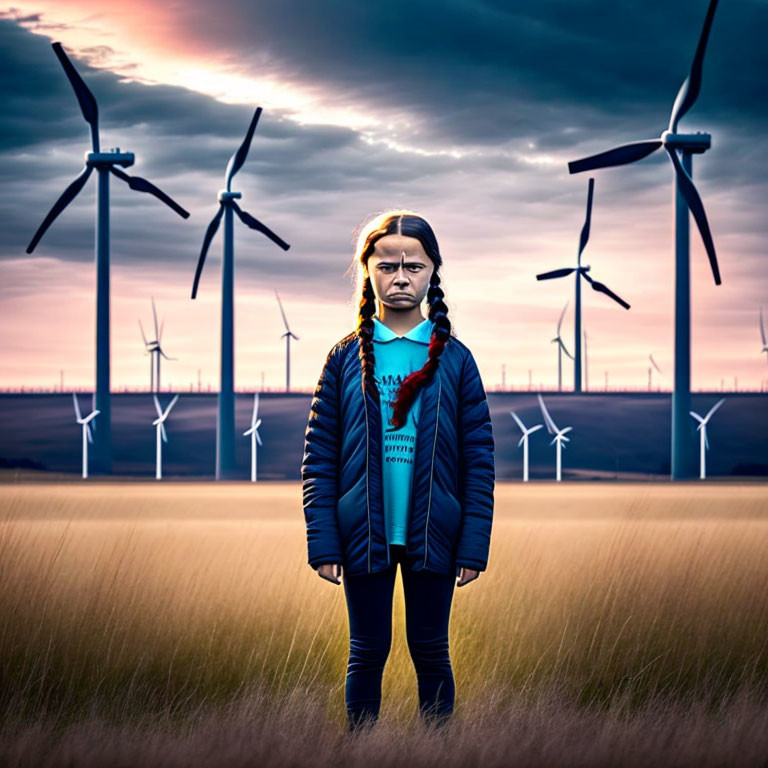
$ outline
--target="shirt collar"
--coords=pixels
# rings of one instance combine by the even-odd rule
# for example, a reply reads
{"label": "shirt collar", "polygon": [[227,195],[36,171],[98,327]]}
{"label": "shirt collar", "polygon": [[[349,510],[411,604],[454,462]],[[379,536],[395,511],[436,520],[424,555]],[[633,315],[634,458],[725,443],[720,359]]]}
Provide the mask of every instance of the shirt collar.
{"label": "shirt collar", "polygon": [[374,316],[374,329],[373,340],[380,342],[388,342],[397,339],[409,339],[419,343],[429,345],[432,333],[433,323],[427,318],[414,327],[403,336],[399,336],[387,326]]}

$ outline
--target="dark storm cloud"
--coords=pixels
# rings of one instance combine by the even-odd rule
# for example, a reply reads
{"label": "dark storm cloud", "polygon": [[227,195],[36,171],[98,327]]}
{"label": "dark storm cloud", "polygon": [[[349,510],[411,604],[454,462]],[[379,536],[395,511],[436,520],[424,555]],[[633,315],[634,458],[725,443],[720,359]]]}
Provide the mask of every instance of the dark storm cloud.
{"label": "dark storm cloud", "polygon": [[[210,25],[209,8],[200,4],[181,22],[191,34],[205,29],[205,38],[232,52],[233,58],[252,63],[255,72],[266,55],[298,79],[325,83],[331,98],[336,90],[341,100],[354,98],[386,108],[408,108],[427,118],[429,134],[450,142],[496,143],[514,137],[537,137],[540,147],[567,146],[595,126],[621,131],[630,127],[658,133],[665,127],[676,92],[688,72],[707,6],[706,0],[679,0],[673,3],[544,0],[535,3],[477,2],[412,0],[381,3],[291,1],[259,6],[258,23],[245,23],[252,4],[244,0],[224,0],[216,9],[217,24]],[[768,60],[762,38],[768,23],[768,5],[761,0],[721,3],[715,18],[705,65],[705,86],[696,109],[704,113],[754,122],[768,115],[764,74]]]}

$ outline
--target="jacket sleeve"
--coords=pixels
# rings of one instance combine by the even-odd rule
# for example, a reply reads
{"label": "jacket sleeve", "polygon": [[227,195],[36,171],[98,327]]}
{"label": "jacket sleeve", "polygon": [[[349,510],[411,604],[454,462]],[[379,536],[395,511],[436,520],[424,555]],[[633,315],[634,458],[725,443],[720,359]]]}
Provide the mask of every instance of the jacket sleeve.
{"label": "jacket sleeve", "polygon": [[315,569],[323,563],[343,563],[342,548],[336,514],[338,493],[340,423],[339,410],[338,350],[335,346],[328,355],[313,396],[305,437],[304,455],[301,468],[303,491],[303,507],[307,531],[308,562]]}
{"label": "jacket sleeve", "polygon": [[494,456],[494,441],[488,403],[478,368],[469,350],[463,364],[459,391],[461,424],[460,437],[460,487],[462,491],[462,524],[456,552],[456,566],[481,571],[486,570],[489,551],[493,514],[495,477]]}

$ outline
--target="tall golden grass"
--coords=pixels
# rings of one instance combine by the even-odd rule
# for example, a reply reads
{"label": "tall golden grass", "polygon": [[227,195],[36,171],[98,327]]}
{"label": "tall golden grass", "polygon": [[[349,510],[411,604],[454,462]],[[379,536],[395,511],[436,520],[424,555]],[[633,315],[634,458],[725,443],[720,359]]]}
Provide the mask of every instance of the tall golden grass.
{"label": "tall golden grass", "polygon": [[[225,734],[253,746],[230,757],[251,758],[264,748],[261,765],[284,763],[340,766],[365,757],[364,739],[387,751],[398,743],[411,764],[459,765],[472,754],[485,765],[509,764],[509,728],[514,727],[520,757],[555,765],[572,743],[574,764],[598,748],[608,755],[626,747],[626,760],[652,757],[630,739],[661,749],[674,734],[696,765],[735,747],[734,739],[768,749],[757,728],[768,725],[768,498],[764,484],[498,484],[489,570],[455,594],[450,633],[457,699],[451,732],[435,736],[418,723],[415,675],[405,642],[402,586],[398,576],[395,594],[393,647],[385,673],[379,732],[348,743],[344,730],[344,679],[348,649],[348,629],[343,589],[319,578],[308,565],[299,484],[109,483],[0,484],[0,665],[4,762],[54,752],[51,738],[66,738],[74,764],[86,764],[95,740],[131,751],[131,743],[171,760],[200,749],[201,734]],[[222,738],[206,764],[216,764],[226,750]]]}

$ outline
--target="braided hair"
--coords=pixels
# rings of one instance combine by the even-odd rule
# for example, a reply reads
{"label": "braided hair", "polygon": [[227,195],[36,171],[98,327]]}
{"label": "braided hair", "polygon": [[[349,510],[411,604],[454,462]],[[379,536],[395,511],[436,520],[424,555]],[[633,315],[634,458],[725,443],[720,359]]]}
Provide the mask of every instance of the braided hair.
{"label": "braided hair", "polygon": [[407,376],[398,388],[395,398],[391,403],[393,411],[390,423],[398,429],[404,425],[409,411],[421,389],[432,380],[439,364],[439,358],[452,333],[439,273],[442,259],[434,232],[426,220],[414,212],[402,209],[380,213],[365,226],[359,236],[354,260],[362,271],[356,333],[358,338],[364,393],[368,392],[376,404],[380,405],[380,396],[374,379],[375,361],[373,340],[376,299],[371,278],[367,268],[368,259],[373,252],[377,241],[386,235],[397,234],[418,239],[434,266],[427,294],[428,319],[434,324],[429,344],[427,361],[423,367]]}

